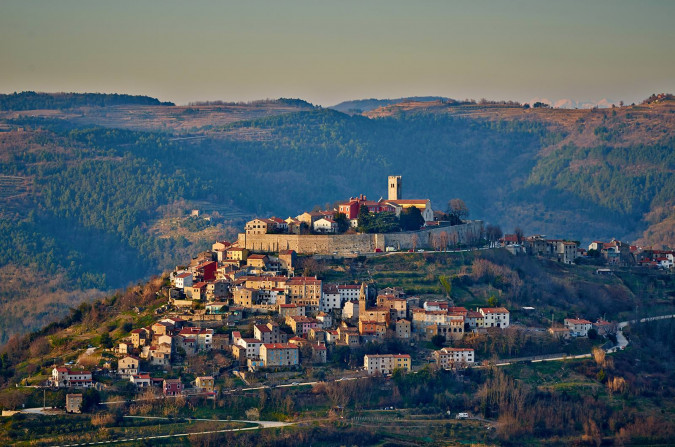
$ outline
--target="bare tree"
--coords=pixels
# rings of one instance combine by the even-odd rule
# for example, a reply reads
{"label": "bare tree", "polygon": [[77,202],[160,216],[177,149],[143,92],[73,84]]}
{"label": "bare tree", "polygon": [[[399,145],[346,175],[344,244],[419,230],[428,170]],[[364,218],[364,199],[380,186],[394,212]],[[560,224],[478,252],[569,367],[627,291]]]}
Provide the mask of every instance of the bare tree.
{"label": "bare tree", "polygon": [[518,245],[519,244],[521,244],[523,240],[524,234],[524,232],[521,227],[517,226],[514,230],[514,233],[516,237]]}
{"label": "bare tree", "polygon": [[453,198],[448,203],[448,214],[455,217],[460,222],[469,216],[469,210],[464,201],[458,198]]}
{"label": "bare tree", "polygon": [[444,231],[442,231],[439,235],[439,241],[440,245],[443,250],[447,250],[449,239],[448,233]]}
{"label": "bare tree", "polygon": [[417,234],[414,234],[412,237],[411,241],[412,243],[412,247],[413,251],[416,251],[417,246],[419,242],[419,238]]}

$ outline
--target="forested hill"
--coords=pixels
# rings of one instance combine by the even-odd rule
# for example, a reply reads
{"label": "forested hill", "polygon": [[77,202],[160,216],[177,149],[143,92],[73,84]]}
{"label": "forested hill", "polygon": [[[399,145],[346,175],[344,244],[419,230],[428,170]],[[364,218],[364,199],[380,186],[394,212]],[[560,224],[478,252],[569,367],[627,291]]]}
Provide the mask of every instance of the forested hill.
{"label": "forested hill", "polygon": [[0,110],[10,111],[52,109],[62,109],[89,106],[93,106],[102,107],[120,105],[174,105],[173,103],[167,102],[161,102],[157,99],[146,96],[137,96],[122,94],[80,93],[41,93],[29,91],[10,94],[0,94]]}
{"label": "forested hill", "polygon": [[[79,111],[0,112],[0,342],[10,333],[33,329],[66,312],[68,306],[175,266],[218,238],[231,236],[250,216],[275,214],[284,217],[363,193],[375,200],[386,195],[386,176],[402,174],[404,197],[430,197],[435,208],[443,210],[449,198],[464,198],[472,215],[510,231],[518,224],[527,232],[587,241],[617,238],[674,246],[675,148],[673,100],[658,96],[643,104],[604,110],[578,110],[524,109],[513,104],[424,103],[423,107],[410,102],[372,118],[313,107],[301,101],[269,101],[246,104],[213,104],[182,107],[152,106],[101,108]],[[200,209],[201,217],[189,218],[191,209]]]}

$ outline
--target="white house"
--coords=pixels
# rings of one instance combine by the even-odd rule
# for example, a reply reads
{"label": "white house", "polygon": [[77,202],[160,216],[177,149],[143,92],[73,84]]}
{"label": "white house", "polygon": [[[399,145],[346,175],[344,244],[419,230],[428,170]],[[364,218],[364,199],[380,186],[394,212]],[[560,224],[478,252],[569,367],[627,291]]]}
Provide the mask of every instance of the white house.
{"label": "white house", "polygon": [[91,372],[87,371],[73,371],[65,367],[54,367],[52,371],[52,377],[51,382],[52,386],[61,387],[73,387],[86,388],[93,387],[94,385]]}
{"label": "white house", "polygon": [[174,284],[176,288],[183,289],[186,287],[191,287],[193,284],[193,278],[192,273],[188,272],[178,272],[174,278]]}
{"label": "white house", "polygon": [[313,231],[320,233],[337,233],[338,229],[338,225],[333,219],[326,217],[316,220],[313,224]]}
{"label": "white house", "polygon": [[332,284],[324,284],[320,301],[319,306],[319,310],[324,312],[328,312],[332,309],[338,309],[342,307],[342,303],[340,293],[336,285]]}
{"label": "white house", "polygon": [[359,305],[358,301],[349,301],[345,303],[342,313],[343,318],[358,318],[359,316]]}
{"label": "white house", "polygon": [[585,337],[588,335],[588,331],[592,328],[592,322],[584,319],[564,319],[564,326],[570,330],[572,336],[579,337]]}
{"label": "white house", "polygon": [[474,363],[475,360],[474,355],[474,349],[468,348],[442,348],[441,350],[433,352],[438,365],[442,368],[450,368],[465,367]]}
{"label": "white house", "polygon": [[483,323],[484,327],[492,327],[505,328],[509,326],[510,315],[508,309],[501,307],[497,308],[480,308],[479,311],[483,316]]}

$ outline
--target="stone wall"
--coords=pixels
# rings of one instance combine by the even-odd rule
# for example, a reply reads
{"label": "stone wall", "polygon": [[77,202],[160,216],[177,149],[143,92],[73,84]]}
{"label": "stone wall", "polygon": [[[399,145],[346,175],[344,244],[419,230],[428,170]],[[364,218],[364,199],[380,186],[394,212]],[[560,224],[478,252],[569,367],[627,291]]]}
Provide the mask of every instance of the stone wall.
{"label": "stone wall", "polygon": [[482,221],[472,221],[462,225],[431,228],[413,232],[406,232],[379,234],[310,235],[276,234],[253,235],[242,233],[238,236],[239,247],[244,247],[254,252],[277,252],[281,250],[294,250],[299,254],[344,254],[373,252],[377,249],[384,251],[389,245],[397,250],[407,250],[413,248],[413,240],[417,237],[416,248],[421,249],[432,249],[432,239],[438,237],[440,233],[445,232],[449,235],[449,240],[464,244],[478,238],[482,231]]}

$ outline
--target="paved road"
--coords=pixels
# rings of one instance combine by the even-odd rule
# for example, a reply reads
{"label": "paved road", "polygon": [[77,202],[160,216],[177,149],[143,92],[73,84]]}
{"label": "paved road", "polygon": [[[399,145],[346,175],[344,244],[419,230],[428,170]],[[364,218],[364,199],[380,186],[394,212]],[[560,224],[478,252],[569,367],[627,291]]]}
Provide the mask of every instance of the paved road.
{"label": "paved road", "polygon": [[[295,424],[276,421],[261,421],[233,420],[229,421],[225,420],[201,419],[188,419],[194,421],[227,422],[234,422],[256,424],[256,426],[252,427],[237,428],[186,433],[127,438],[111,440],[87,442],[72,444],[66,444],[59,447],[66,447],[87,446],[109,444],[120,443],[125,442],[140,441],[178,437],[185,437],[189,436],[210,434],[232,432],[247,431],[272,428],[278,428],[293,425]],[[168,420],[169,418],[160,417],[138,416],[125,416],[125,418],[134,418],[157,419]]]}

